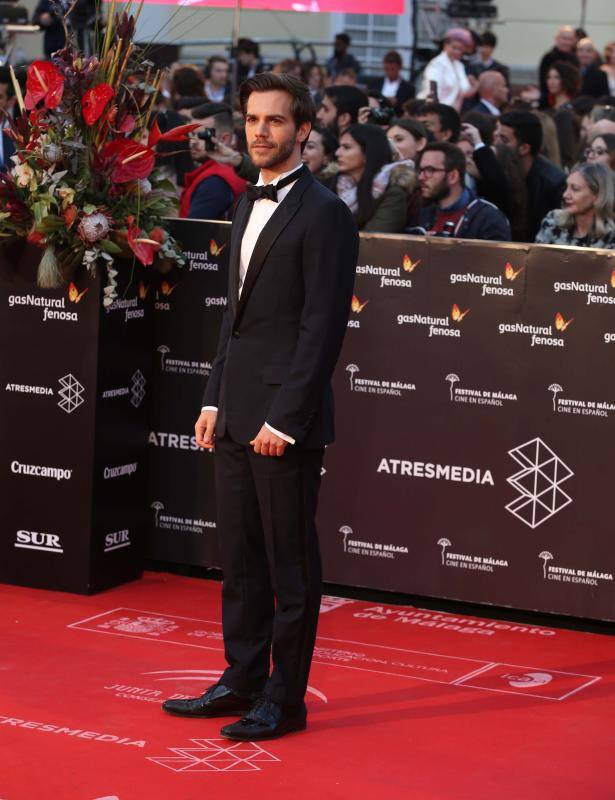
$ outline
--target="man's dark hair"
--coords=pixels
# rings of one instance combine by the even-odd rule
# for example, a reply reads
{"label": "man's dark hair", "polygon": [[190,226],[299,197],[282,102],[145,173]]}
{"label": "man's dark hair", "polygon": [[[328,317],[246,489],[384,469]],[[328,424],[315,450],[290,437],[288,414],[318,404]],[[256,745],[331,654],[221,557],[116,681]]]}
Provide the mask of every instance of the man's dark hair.
{"label": "man's dark hair", "polygon": [[383,59],[383,63],[392,63],[397,64],[400,68],[403,63],[401,55],[395,50],[391,50],[386,53]]}
{"label": "man's dark hair", "polygon": [[343,41],[347,46],[350,46],[351,42],[351,38],[347,33],[343,32],[341,33],[336,34],[335,39]]}
{"label": "man's dark hair", "polygon": [[368,97],[363,91],[354,86],[343,86],[330,86],[325,89],[325,94],[332,102],[335,106],[338,114],[347,113],[350,115],[352,124],[357,122],[359,109],[369,105]]}
{"label": "man's dark hair", "polygon": [[206,67],[207,77],[209,77],[210,72],[213,65],[217,62],[221,63],[228,64],[228,60],[226,57],[219,55],[213,55],[208,59]]}
{"label": "man's dark hair", "polygon": [[334,156],[339,144],[338,139],[328,127],[322,127],[318,125],[314,125],[312,129],[321,136],[323,148],[326,155],[330,156]]}
{"label": "man's dark hair", "polygon": [[222,130],[232,132],[234,131],[234,124],[231,107],[226,104],[217,102],[207,102],[198,106],[192,110],[192,118],[195,120],[202,120],[211,117],[215,118],[216,128]]}
{"label": "man's dark hair", "polygon": [[492,146],[496,123],[496,119],[493,115],[485,114],[476,111],[470,110],[463,115],[463,122],[468,123],[474,126],[479,130],[483,143],[488,146]]}
{"label": "man's dark hair", "polygon": [[587,95],[580,95],[574,99],[571,103],[573,113],[578,117],[582,117],[590,113],[597,103],[597,98]]}
{"label": "man's dark hair", "polygon": [[481,35],[480,40],[480,44],[494,48],[494,50],[497,45],[497,36],[490,31],[486,31]]}
{"label": "man's dark hair", "polygon": [[441,103],[431,103],[426,105],[421,114],[436,114],[439,119],[442,131],[450,131],[451,135],[449,141],[454,143],[458,140],[461,129],[461,120],[458,112],[451,106]]}
{"label": "man's dark hair", "polygon": [[174,94],[180,97],[187,97],[204,96],[204,78],[201,72],[193,67],[187,66],[178,68],[173,74],[172,79],[172,90]]}
{"label": "man's dark hair", "polygon": [[429,106],[429,102],[424,99],[412,98],[405,101],[402,105],[402,111],[412,117],[416,117],[423,114],[425,107]]}
{"label": "man's dark hair", "polygon": [[460,183],[463,185],[466,169],[466,162],[464,153],[458,146],[450,142],[435,142],[427,144],[420,154],[419,167],[425,153],[430,152],[441,152],[444,157],[444,166],[447,172],[455,170],[459,172],[460,178]]}
{"label": "man's dark hair", "polygon": [[237,45],[237,52],[242,52],[247,54],[251,54],[259,58],[260,56],[260,47],[256,42],[249,38],[239,38]]}
{"label": "man's dark hair", "polygon": [[424,139],[429,140],[429,132],[422,123],[415,119],[395,118],[391,122],[390,127],[399,127],[407,132],[417,141],[424,138]]}
{"label": "man's dark hair", "polygon": [[520,144],[529,144],[531,155],[535,156],[539,154],[543,141],[543,131],[541,123],[537,116],[528,111],[513,111],[500,115],[499,120],[500,124],[511,128],[514,132],[516,138]]}
{"label": "man's dark hair", "polygon": [[[303,123],[309,123],[312,127],[315,122],[315,107],[307,85],[300,78],[287,74],[277,74],[270,72],[258,74],[246,80],[241,84],[239,92],[240,103],[243,114],[246,115],[248,99],[253,92],[283,91],[291,96],[291,111],[297,130]],[[339,87],[343,88],[353,88],[351,87]]]}

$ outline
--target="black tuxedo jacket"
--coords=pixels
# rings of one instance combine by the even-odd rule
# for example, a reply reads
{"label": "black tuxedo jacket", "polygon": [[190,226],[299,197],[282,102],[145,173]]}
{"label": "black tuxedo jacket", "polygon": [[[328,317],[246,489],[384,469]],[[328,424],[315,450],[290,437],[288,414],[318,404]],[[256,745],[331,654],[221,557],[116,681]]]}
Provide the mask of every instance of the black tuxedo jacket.
{"label": "black tuxedo jacket", "polygon": [[[415,89],[412,83],[402,78],[395,97],[394,106],[399,110],[405,101],[411,99],[415,96]],[[384,85],[384,77],[375,80],[372,85],[374,91],[382,92],[382,89]]]}
{"label": "black tuxedo jacket", "polygon": [[297,181],[261,232],[251,257],[240,300],[238,294],[241,243],[252,207],[245,195],[240,199],[234,214],[230,245],[228,306],[223,318],[217,353],[205,391],[203,405],[218,406],[216,434],[220,439],[226,432],[237,442],[247,444],[256,436],[265,422],[296,440],[296,445],[311,448],[323,447],[334,439],[334,409],[330,381],[340,351],[348,320],[358,254],[358,234],[355,222],[346,204],[314,179],[305,167]]}

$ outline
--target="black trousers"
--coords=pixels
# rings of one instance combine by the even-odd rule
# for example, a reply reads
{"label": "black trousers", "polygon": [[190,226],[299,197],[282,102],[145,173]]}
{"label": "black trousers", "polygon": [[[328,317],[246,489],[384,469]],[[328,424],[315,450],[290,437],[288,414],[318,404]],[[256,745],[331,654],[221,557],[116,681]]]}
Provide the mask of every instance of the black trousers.
{"label": "black trousers", "polygon": [[228,666],[220,682],[239,692],[262,692],[267,698],[289,710],[299,707],[304,700],[315,640],[321,593],[321,563],[315,520],[324,449],[309,450],[289,445],[283,457],[258,456],[250,446],[236,443],[227,434],[216,442],[215,459],[217,503],[217,525],[223,575],[222,607],[225,654]]}

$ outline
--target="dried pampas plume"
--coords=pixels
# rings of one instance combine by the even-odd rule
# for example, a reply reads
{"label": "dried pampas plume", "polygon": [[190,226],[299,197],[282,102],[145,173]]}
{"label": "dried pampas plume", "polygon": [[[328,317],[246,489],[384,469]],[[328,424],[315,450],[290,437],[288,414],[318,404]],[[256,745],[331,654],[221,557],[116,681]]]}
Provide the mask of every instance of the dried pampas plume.
{"label": "dried pampas plume", "polygon": [[49,289],[58,288],[62,283],[62,276],[60,272],[58,263],[53,246],[47,246],[43,254],[38,269],[37,280],[39,287]]}

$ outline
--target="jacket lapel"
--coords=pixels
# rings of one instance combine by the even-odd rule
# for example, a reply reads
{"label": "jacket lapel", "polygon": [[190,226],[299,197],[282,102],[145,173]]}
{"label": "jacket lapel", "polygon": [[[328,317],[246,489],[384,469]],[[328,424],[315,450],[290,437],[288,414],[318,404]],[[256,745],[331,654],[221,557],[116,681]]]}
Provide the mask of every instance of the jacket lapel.
{"label": "jacket lapel", "polygon": [[252,206],[248,201],[245,194],[239,200],[233,220],[231,232],[231,241],[229,265],[229,290],[231,310],[235,317],[237,314],[237,309],[239,290],[239,272],[241,253],[241,246],[243,237],[249,218]]}
{"label": "jacket lapel", "polygon": [[[264,265],[267,255],[278,237],[295,215],[301,205],[304,192],[314,179],[308,169],[304,169],[303,173],[279,207],[274,213],[260,233],[251,257],[235,316],[235,328],[237,327],[258,277]],[[240,235],[243,236],[245,226]],[[241,249],[241,239],[238,244]]]}

